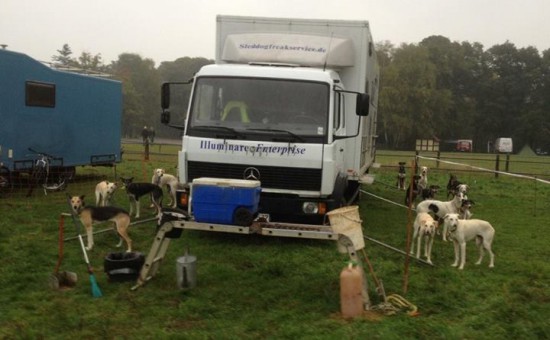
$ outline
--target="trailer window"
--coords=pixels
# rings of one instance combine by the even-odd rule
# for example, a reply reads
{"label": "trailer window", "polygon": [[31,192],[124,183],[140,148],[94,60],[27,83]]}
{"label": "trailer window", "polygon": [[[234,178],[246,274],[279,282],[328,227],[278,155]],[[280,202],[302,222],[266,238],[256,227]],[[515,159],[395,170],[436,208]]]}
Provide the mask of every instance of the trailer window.
{"label": "trailer window", "polygon": [[26,81],[26,106],[49,107],[55,107],[56,101],[56,88],[55,84],[44,83],[31,81]]}

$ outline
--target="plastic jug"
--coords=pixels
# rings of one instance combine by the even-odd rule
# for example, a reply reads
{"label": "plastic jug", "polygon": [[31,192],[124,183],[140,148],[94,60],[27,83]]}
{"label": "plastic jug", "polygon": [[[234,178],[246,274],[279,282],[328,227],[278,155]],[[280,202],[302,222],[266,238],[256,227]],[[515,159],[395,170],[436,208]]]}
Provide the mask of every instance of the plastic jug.
{"label": "plastic jug", "polygon": [[345,268],[343,268],[340,274],[340,295],[341,313],[344,318],[351,318],[359,316],[363,313],[364,308],[362,295],[363,279],[361,268],[354,263],[350,262]]}

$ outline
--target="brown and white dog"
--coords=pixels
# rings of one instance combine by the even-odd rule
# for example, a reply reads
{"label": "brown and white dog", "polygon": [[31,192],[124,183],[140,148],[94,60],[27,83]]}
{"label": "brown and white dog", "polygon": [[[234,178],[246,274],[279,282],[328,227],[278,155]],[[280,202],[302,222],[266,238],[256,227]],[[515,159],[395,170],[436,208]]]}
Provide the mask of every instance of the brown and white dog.
{"label": "brown and white dog", "polygon": [[176,208],[176,191],[178,187],[179,183],[178,179],[176,176],[166,173],[165,169],[161,168],[158,168],[154,170],[152,178],[151,183],[155,184],[163,188],[167,188],[169,194],[170,200],[168,203],[169,207]]}
{"label": "brown and white dog", "polygon": [[484,250],[488,250],[490,257],[489,268],[494,267],[494,254],[491,248],[495,233],[495,230],[489,222],[483,220],[475,219],[464,220],[459,218],[458,214],[454,213],[452,214],[446,214],[444,218],[444,222],[449,231],[449,238],[453,241],[455,257],[455,262],[451,265],[454,267],[458,266],[458,269],[462,270],[464,268],[466,256],[466,242],[467,242],[475,238],[480,252],[480,255],[476,265],[481,264],[484,254]]}
{"label": "brown and white dog", "polygon": [[[425,240],[424,255],[427,259],[428,263],[432,264],[431,257],[432,248],[434,239],[438,226],[438,222],[434,220],[430,214],[426,213],[418,213],[414,222],[413,226],[414,230],[413,233],[412,246],[413,246],[416,238],[417,244],[416,258],[420,258],[421,243],[423,239]],[[413,248],[411,246],[411,254],[413,254]]]}
{"label": "brown and white dog", "polygon": [[116,230],[121,239],[117,246],[118,247],[122,246],[123,239],[127,245],[127,252],[132,252],[132,241],[128,235],[128,230],[130,223],[130,216],[126,211],[120,208],[111,206],[99,207],[86,207],[84,201],[84,195],[80,196],[72,196],[68,195],[68,197],[72,211],[78,216],[81,222],[85,227],[87,234],[87,245],[86,250],[92,250],[94,244],[93,235],[93,223],[96,221],[102,222],[107,221],[115,222]]}
{"label": "brown and white dog", "polygon": [[100,182],[96,185],[95,192],[96,202],[96,206],[106,206],[110,205],[110,201],[114,193],[117,188],[117,183],[111,182],[105,180]]}

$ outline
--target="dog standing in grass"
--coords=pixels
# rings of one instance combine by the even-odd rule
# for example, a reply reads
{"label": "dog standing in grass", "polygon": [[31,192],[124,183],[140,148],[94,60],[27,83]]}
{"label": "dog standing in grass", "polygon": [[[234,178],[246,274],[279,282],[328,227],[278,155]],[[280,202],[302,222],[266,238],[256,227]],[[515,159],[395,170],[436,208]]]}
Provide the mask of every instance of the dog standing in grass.
{"label": "dog standing in grass", "polygon": [[402,190],[406,190],[405,185],[406,173],[405,162],[399,162],[398,172],[397,179],[397,189]]}
{"label": "dog standing in grass", "polygon": [[[418,213],[414,222],[413,227],[414,228],[412,241],[412,245],[414,246],[414,241],[417,240],[417,245],[416,258],[420,258],[421,244],[423,239],[425,240],[424,255],[426,257],[429,264],[432,264],[431,257],[432,248],[435,235],[438,227],[438,223],[430,214],[426,213]],[[413,254],[413,248],[412,246],[410,253]]]}
{"label": "dog standing in grass", "polygon": [[123,186],[127,194],[130,201],[130,217],[134,212],[135,207],[135,217],[138,218],[140,217],[140,204],[139,199],[143,196],[147,195],[151,195],[151,199],[156,209],[156,214],[160,213],[162,208],[162,204],[163,192],[161,187],[155,184],[151,183],[145,183],[133,182],[133,177],[127,178],[121,177],[121,181],[123,182]]}
{"label": "dog standing in grass", "polygon": [[130,215],[124,210],[120,208],[111,206],[99,207],[86,207],[84,201],[84,195],[80,196],[72,196],[68,195],[68,197],[72,211],[78,216],[81,222],[85,227],[87,235],[87,245],[86,250],[91,251],[94,245],[93,234],[93,223],[97,221],[98,222],[111,221],[115,223],[117,233],[120,237],[120,241],[117,247],[122,246],[123,239],[127,245],[127,252],[132,252],[132,241],[128,235],[128,230],[130,223]]}
{"label": "dog standing in grass", "polygon": [[178,187],[179,183],[178,179],[176,176],[166,173],[165,169],[161,168],[158,168],[154,170],[151,182],[153,184],[155,184],[162,188],[167,188],[169,194],[170,200],[168,203],[169,207],[176,208],[176,191]]}
{"label": "dog standing in grass", "polygon": [[116,183],[104,180],[100,182],[96,185],[95,192],[96,202],[96,206],[106,206],[110,205],[110,201],[117,187]]}
{"label": "dog standing in grass", "polygon": [[459,219],[459,215],[455,213],[451,214],[446,214],[444,218],[444,222],[449,231],[449,238],[453,241],[455,257],[455,262],[451,265],[454,267],[458,266],[461,271],[464,267],[466,258],[466,243],[471,240],[475,239],[480,252],[480,255],[476,265],[481,264],[484,256],[484,250],[488,251],[490,258],[489,266],[490,268],[494,267],[494,254],[491,249],[495,233],[494,229],[490,223],[486,221],[477,219],[471,219],[467,220]]}

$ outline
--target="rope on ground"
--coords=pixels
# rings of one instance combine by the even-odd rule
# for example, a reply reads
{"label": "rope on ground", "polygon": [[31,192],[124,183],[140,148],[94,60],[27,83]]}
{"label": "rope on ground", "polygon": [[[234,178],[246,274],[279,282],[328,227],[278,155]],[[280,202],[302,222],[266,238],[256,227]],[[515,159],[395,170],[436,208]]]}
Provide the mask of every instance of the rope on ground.
{"label": "rope on ground", "polygon": [[372,307],[372,310],[381,312],[385,315],[393,315],[405,309],[408,309],[407,314],[410,316],[415,316],[419,315],[417,306],[413,304],[401,296],[397,294],[392,294],[387,297],[386,301]]}

